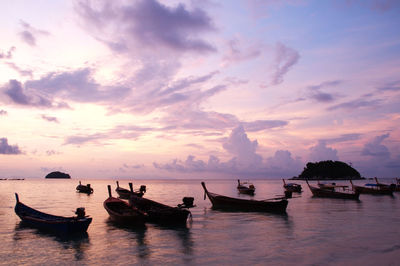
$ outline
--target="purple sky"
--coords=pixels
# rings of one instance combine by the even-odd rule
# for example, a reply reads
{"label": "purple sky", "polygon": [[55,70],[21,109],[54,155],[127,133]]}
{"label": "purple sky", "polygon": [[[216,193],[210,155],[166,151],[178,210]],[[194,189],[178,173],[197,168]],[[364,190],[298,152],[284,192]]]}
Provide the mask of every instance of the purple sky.
{"label": "purple sky", "polygon": [[45,1],[41,4],[17,0],[2,4],[0,58],[0,171],[4,177],[42,177],[52,170],[66,171],[74,178],[287,178],[300,174],[308,161],[338,160],[350,163],[365,177],[399,177],[400,167],[400,2],[392,0],[328,1],[307,0],[267,1],[163,1],[149,0],[127,1]]}

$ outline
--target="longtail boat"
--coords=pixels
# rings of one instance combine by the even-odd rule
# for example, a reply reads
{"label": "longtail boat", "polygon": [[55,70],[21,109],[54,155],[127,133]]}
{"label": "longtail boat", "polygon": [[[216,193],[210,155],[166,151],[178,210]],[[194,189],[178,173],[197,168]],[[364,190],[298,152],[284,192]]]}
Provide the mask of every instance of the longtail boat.
{"label": "longtail boat", "polygon": [[118,181],[116,181],[117,187],[115,190],[121,199],[125,199],[129,200],[132,195],[134,196],[141,197],[143,196],[146,191],[146,186],[141,186],[139,191],[135,192],[136,191],[133,191],[132,183],[129,183],[130,189],[130,190],[120,187]]}
{"label": "longtail boat", "polygon": [[[172,207],[149,199],[135,196],[132,196],[129,201],[131,206],[138,209],[147,214],[147,221],[159,224],[166,225],[186,225],[187,220],[190,215],[191,217],[191,212],[185,208],[176,207]],[[188,203],[193,202],[190,198]]]}
{"label": "longtail boat", "polygon": [[255,187],[252,183],[245,181],[246,182],[241,182],[238,178],[237,182],[238,180],[237,190],[238,188],[239,193],[251,195],[254,195],[255,191]]}
{"label": "longtail boat", "polygon": [[79,181],[79,184],[76,188],[76,190],[80,193],[92,194],[94,191],[90,184],[84,185],[81,184],[81,181]]}
{"label": "longtail boat", "polygon": [[345,190],[349,187],[345,185],[336,185],[331,184],[326,188],[316,187],[312,186],[308,183],[307,179],[306,182],[308,186],[314,197],[332,198],[345,199],[359,200],[359,192],[351,192]]}
{"label": "longtail boat", "polygon": [[300,184],[294,183],[286,183],[284,179],[282,179],[283,181],[283,186],[285,190],[286,191],[290,192],[294,192],[301,193],[302,191],[302,186]]}
{"label": "longtail boat", "polygon": [[77,209],[75,213],[78,216],[72,217],[66,217],[53,215],[41,212],[28,206],[24,204],[19,201],[19,196],[15,192],[16,200],[15,212],[25,224],[43,230],[49,231],[54,233],[68,235],[76,233],[83,233],[87,231],[88,227],[92,221],[92,218],[85,215],[85,209],[82,207]]}
{"label": "longtail boat", "polygon": [[378,185],[381,188],[392,190],[394,193],[394,191],[398,192],[400,191],[400,187],[399,180],[396,178],[397,183],[387,184],[380,183],[377,178],[378,177],[374,177],[377,187]]}
{"label": "longtail boat", "polygon": [[283,197],[265,200],[241,199],[224,196],[210,192],[207,189],[204,182],[200,182],[203,188],[205,193],[211,202],[214,209],[222,209],[236,211],[246,211],[267,212],[284,213],[286,212],[286,208],[288,204],[288,200]]}
{"label": "longtail boat", "polygon": [[109,197],[104,201],[103,205],[105,209],[108,213],[112,221],[120,223],[129,224],[144,224],[147,214],[140,210],[134,207],[130,206],[127,202],[117,198],[112,197],[111,191],[111,187],[112,186],[108,185],[108,189]]}
{"label": "longtail boat", "polygon": [[366,184],[366,186],[362,186],[354,185],[351,179],[350,182],[352,186],[353,191],[357,192],[361,194],[365,194],[384,195],[393,195],[393,190],[387,187],[382,187],[375,184]]}

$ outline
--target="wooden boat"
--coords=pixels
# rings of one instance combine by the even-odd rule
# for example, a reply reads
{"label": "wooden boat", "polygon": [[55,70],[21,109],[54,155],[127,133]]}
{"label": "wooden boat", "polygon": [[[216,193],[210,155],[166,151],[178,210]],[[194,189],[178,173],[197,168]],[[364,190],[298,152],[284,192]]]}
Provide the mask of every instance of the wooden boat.
{"label": "wooden boat", "polygon": [[351,179],[350,182],[352,186],[352,190],[361,194],[365,194],[384,195],[393,195],[393,191],[390,188],[378,186],[374,184],[366,184],[366,186],[362,186],[354,185]]}
{"label": "wooden boat", "polygon": [[164,204],[145,198],[140,197],[132,196],[129,201],[131,206],[136,208],[147,214],[147,221],[160,224],[169,225],[186,225],[186,222],[189,216],[191,216],[191,212],[185,208],[173,207]]}
{"label": "wooden boat", "polygon": [[348,190],[348,186],[342,185],[334,185],[330,184],[327,188],[316,187],[312,186],[308,183],[307,179],[306,182],[308,186],[314,197],[334,198],[343,199],[347,199],[358,200],[359,198],[359,192],[349,192]]}
{"label": "wooden boat", "polygon": [[[331,190],[333,191],[338,187],[335,182],[329,183],[320,183],[320,182],[319,180],[317,184],[319,188],[324,189]],[[345,186],[343,187],[347,187],[349,186]]]}
{"label": "wooden boat", "polygon": [[111,187],[112,186],[108,185],[109,198],[104,201],[103,205],[105,209],[109,215],[111,220],[119,223],[130,224],[144,224],[147,214],[136,208],[129,205],[126,201],[113,197],[111,193]]}
{"label": "wooden boat", "polygon": [[239,193],[251,195],[254,195],[255,191],[255,187],[252,183],[246,182],[240,182],[239,178],[238,180],[238,184],[237,188],[239,192]]}
{"label": "wooden boat", "polygon": [[200,182],[205,192],[205,196],[207,195],[212,204],[214,209],[222,209],[236,211],[247,211],[266,212],[285,213],[288,204],[288,200],[283,197],[265,200],[242,199],[234,198],[229,197],[216,194],[208,191],[206,187],[204,182]]}
{"label": "wooden boat", "polygon": [[294,192],[301,193],[302,191],[302,186],[300,184],[294,183],[286,183],[284,179],[282,179],[283,181],[283,186],[285,190],[286,191],[290,192]]}
{"label": "wooden boat", "polygon": [[77,216],[73,217],[69,217],[57,216],[41,212],[28,206],[24,204],[19,201],[19,197],[17,193],[15,193],[16,197],[16,201],[15,212],[25,224],[43,230],[50,231],[54,233],[63,234],[69,235],[75,233],[83,233],[87,231],[88,227],[92,221],[92,218],[85,215],[85,209],[82,207],[77,209],[75,213]]}
{"label": "wooden boat", "polygon": [[76,188],[76,190],[80,193],[92,194],[94,190],[92,189],[90,184],[84,185],[81,184],[81,181],[79,181],[79,185]]}
{"label": "wooden boat", "polygon": [[399,180],[396,177],[397,184],[394,183],[390,184],[384,184],[379,182],[377,178],[378,177],[374,177],[377,187],[378,185],[381,188],[392,190],[394,193],[394,191],[399,192],[400,190]]}
{"label": "wooden boat", "polygon": [[131,196],[134,195],[132,196],[142,197],[146,191],[146,186],[143,185],[141,186],[139,191],[133,191],[132,183],[129,183],[130,189],[130,190],[120,187],[118,181],[116,181],[117,187],[115,190],[121,199],[130,199]]}

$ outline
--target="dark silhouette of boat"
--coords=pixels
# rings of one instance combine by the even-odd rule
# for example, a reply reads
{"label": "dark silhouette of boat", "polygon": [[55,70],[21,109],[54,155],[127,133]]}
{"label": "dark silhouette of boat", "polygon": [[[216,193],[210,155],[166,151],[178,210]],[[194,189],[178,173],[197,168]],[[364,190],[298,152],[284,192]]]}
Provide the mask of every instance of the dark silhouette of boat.
{"label": "dark silhouette of boat", "polygon": [[350,182],[352,186],[353,191],[357,192],[361,194],[365,194],[382,195],[393,195],[393,190],[389,187],[378,186],[377,184],[367,184],[364,186],[362,186],[354,185],[351,179]]}
{"label": "dark silhouette of boat", "polygon": [[300,184],[294,183],[286,183],[284,179],[282,179],[283,181],[283,186],[285,190],[286,191],[290,192],[294,192],[301,193],[302,191],[302,186]]}
{"label": "dark silhouette of boat", "polygon": [[264,200],[243,199],[233,198],[213,193],[208,191],[206,187],[204,182],[200,182],[205,192],[205,196],[207,195],[212,204],[213,208],[216,209],[228,210],[237,211],[249,211],[264,212],[285,213],[288,204],[288,200],[286,198],[282,197]]}
{"label": "dark silhouette of boat", "polygon": [[16,197],[16,201],[15,212],[25,224],[42,230],[49,231],[54,233],[68,235],[76,233],[83,233],[87,231],[88,227],[92,221],[92,218],[85,215],[85,209],[82,207],[77,209],[75,213],[78,216],[72,217],[66,217],[53,215],[41,212],[28,206],[24,204],[19,201],[19,197],[17,193],[15,193]]}
{"label": "dark silhouette of boat", "polygon": [[[135,196],[132,196],[129,201],[131,206],[136,208],[147,214],[147,221],[154,223],[165,225],[186,225],[189,216],[191,216],[191,212],[188,209],[180,207],[172,207],[149,199]],[[190,205],[191,200],[189,200],[189,205]],[[186,205],[185,205],[185,207],[190,207]]]}
{"label": "dark silhouette of boat", "polygon": [[380,183],[377,178],[378,177],[373,178],[375,179],[376,185],[380,187],[381,188],[392,190],[394,192],[399,192],[400,190],[400,180],[396,178],[396,182],[398,183],[386,184]]}
{"label": "dark silhouette of boat", "polygon": [[108,213],[112,221],[125,224],[131,224],[133,225],[144,224],[147,214],[140,210],[134,207],[130,206],[127,202],[117,198],[112,197],[111,191],[111,187],[112,186],[108,185],[108,189],[109,197],[104,201],[103,205],[105,209]]}
{"label": "dark silhouette of boat", "polygon": [[79,181],[79,184],[76,188],[76,190],[80,193],[92,194],[94,191],[90,184],[84,185],[81,184],[81,181]]}
{"label": "dark silhouette of boat", "polygon": [[129,200],[131,196],[133,196],[142,197],[146,191],[146,186],[142,185],[139,190],[140,191],[133,191],[132,183],[129,183],[130,190],[120,187],[119,185],[119,181],[116,181],[117,187],[115,190],[121,199],[127,199]]}
{"label": "dark silhouette of boat", "polygon": [[353,192],[348,191],[348,186],[344,185],[336,185],[330,184],[327,188],[310,186],[307,179],[306,182],[308,186],[314,197],[330,198],[347,199],[355,200],[359,200],[359,194],[361,194],[357,191]]}
{"label": "dark silhouette of boat", "polygon": [[237,188],[239,192],[239,193],[243,194],[254,195],[255,191],[255,187],[252,183],[246,182],[241,182],[238,178],[238,184]]}

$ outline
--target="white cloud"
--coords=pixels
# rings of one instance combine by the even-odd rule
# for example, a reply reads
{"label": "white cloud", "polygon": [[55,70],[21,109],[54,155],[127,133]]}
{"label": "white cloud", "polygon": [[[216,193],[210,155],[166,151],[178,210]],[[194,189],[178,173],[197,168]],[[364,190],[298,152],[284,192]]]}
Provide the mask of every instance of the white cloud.
{"label": "white cloud", "polygon": [[326,146],[326,142],[324,140],[320,140],[317,145],[314,146],[310,148],[309,160],[312,162],[315,162],[329,160],[336,161],[338,160],[337,151],[337,150]]}

